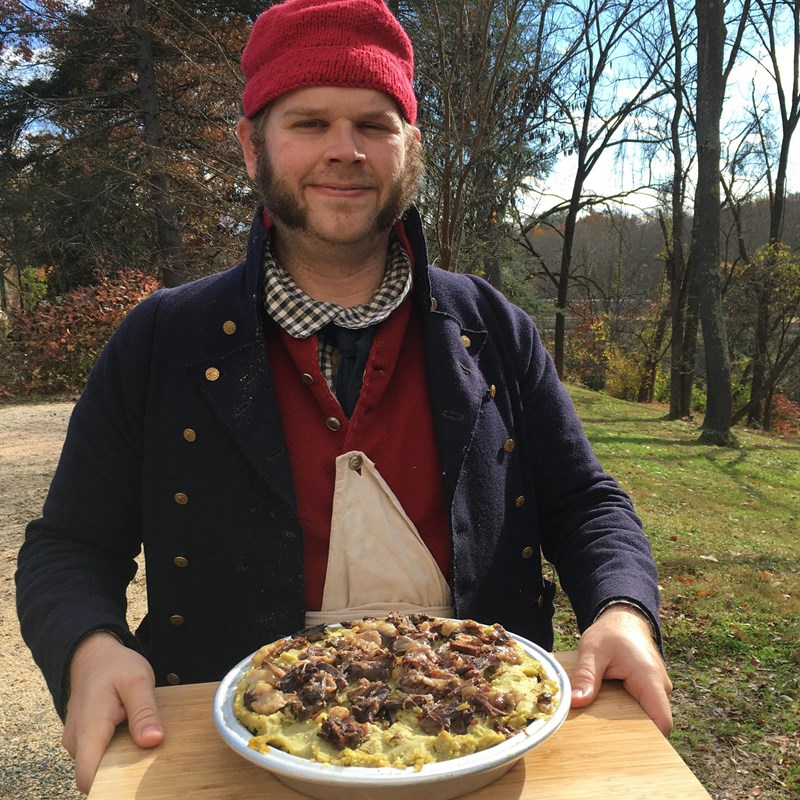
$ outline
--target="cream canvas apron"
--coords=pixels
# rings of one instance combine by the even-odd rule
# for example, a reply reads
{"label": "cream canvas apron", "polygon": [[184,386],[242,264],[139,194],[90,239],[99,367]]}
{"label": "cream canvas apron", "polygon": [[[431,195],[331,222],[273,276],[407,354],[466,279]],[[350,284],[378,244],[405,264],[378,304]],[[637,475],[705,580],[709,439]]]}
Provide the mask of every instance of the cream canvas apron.
{"label": "cream canvas apron", "polygon": [[321,611],[306,612],[307,626],[357,619],[367,616],[384,616],[391,611],[425,613],[434,616],[453,617],[453,609],[450,588],[435,560],[398,500],[373,463],[362,451],[351,451],[336,458],[335,483],[328,560]]}

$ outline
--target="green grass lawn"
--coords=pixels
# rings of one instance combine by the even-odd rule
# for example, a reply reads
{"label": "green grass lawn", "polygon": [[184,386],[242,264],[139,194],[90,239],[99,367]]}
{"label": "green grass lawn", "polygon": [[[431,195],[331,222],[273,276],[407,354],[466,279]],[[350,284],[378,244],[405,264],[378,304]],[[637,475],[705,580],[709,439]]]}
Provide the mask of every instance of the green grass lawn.
{"label": "green grass lawn", "polygon": [[[664,420],[666,408],[629,403],[575,387],[569,389],[597,455],[605,467],[633,497],[659,564],[666,657],[674,684],[675,726],[672,742],[715,798],[796,798],[800,793],[800,443],[737,429],[741,448],[727,449],[697,444],[698,423]],[[574,630],[560,611],[558,619],[564,618],[557,647],[575,648]]]}

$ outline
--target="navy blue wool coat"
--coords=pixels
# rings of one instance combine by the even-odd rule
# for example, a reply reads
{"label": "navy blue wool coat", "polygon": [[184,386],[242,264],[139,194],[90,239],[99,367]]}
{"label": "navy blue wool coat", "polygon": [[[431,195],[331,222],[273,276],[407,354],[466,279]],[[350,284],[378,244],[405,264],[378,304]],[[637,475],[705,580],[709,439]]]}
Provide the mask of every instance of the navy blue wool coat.
{"label": "navy blue wool coat", "polygon": [[[105,348],[72,415],[64,449],[40,518],[29,524],[17,567],[17,599],[23,634],[45,676],[59,711],[63,714],[65,669],[76,643],[92,629],[108,628],[151,660],[158,684],[218,680],[239,660],[264,643],[304,627],[303,539],[264,335],[261,262],[266,233],[256,213],[245,261],[232,269],[174,289],[158,291],[130,312]],[[403,217],[417,267],[414,301],[423,324],[427,377],[452,541],[451,581],[456,615],[502,625],[551,649],[553,585],[543,577],[541,554],[555,566],[583,630],[608,600],[625,598],[643,607],[658,631],[656,567],[631,501],[595,459],[569,399],[529,317],[479,278],[428,267],[420,221],[413,207]],[[125,594],[143,545],[146,559],[148,614],[134,636],[127,627]],[[413,446],[414,430],[396,432]]]}

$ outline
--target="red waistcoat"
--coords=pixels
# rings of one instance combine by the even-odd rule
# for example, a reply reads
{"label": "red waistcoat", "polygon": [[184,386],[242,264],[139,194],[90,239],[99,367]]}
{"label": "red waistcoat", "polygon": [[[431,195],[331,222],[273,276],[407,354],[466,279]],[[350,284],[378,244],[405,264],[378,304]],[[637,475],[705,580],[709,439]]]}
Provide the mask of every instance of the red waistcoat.
{"label": "red waistcoat", "polygon": [[[450,570],[451,546],[425,373],[422,326],[409,297],[376,330],[364,375],[363,384],[353,416],[348,419],[322,376],[317,352],[318,336],[295,340],[276,324],[268,326],[267,341],[285,439],[288,449],[298,511],[304,535],[304,564],[306,609],[320,610],[327,566],[328,545],[332,510],[336,457],[351,450],[362,450],[374,463],[415,526],[447,579]],[[388,563],[375,568],[391,569]]]}

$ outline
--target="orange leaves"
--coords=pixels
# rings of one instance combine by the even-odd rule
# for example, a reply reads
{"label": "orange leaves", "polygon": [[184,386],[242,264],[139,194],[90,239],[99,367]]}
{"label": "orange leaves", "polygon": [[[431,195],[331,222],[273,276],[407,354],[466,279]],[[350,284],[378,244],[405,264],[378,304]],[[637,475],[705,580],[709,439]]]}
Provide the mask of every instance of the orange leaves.
{"label": "orange leaves", "polygon": [[11,333],[2,353],[11,367],[10,393],[18,396],[80,391],[91,367],[108,338],[130,308],[157,288],[159,282],[154,278],[130,267],[111,275],[97,273],[95,285],[77,288],[53,300],[40,300],[29,313],[12,316]]}

